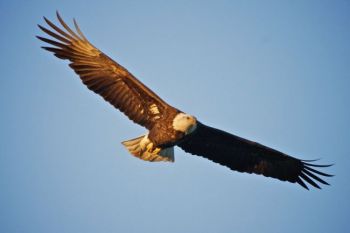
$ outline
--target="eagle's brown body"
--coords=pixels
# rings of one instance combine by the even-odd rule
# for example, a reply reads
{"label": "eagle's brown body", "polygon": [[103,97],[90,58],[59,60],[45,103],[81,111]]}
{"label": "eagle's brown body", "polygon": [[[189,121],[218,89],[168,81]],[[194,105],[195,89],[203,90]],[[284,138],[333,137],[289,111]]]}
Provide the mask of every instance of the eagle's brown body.
{"label": "eagle's brown body", "polygon": [[164,117],[164,121],[158,124],[155,124],[149,132],[148,137],[154,144],[156,147],[160,147],[163,148],[173,146],[185,136],[185,133],[180,131],[175,130],[172,126],[173,121],[176,116],[176,115],[180,113],[180,111],[169,111],[169,113]]}

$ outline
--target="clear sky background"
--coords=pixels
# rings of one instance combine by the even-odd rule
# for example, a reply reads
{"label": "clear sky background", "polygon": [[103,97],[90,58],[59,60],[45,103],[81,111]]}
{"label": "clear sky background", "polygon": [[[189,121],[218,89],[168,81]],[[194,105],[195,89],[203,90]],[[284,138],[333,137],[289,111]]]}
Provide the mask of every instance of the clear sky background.
{"label": "clear sky background", "polygon": [[[199,232],[291,232],[349,232],[350,200],[349,170],[350,140],[350,1],[108,1],[0,1],[1,50],[0,101],[0,232],[8,233],[27,232],[39,233],[148,232],[156,233]],[[321,190],[307,191],[296,185],[259,176],[237,173],[199,157],[187,154],[176,148],[176,163],[149,163],[133,158],[119,142],[144,134],[145,130],[131,122],[127,118],[85,87],[64,61],[39,48],[43,44],[33,36],[42,34],[35,24],[43,24],[42,15],[55,21],[56,8],[69,23],[74,16],[92,43],[120,63],[172,105],[196,116],[204,123],[267,145],[299,158],[308,159],[322,158],[320,163],[335,163],[334,167],[324,170],[337,176],[326,180],[332,184]]]}

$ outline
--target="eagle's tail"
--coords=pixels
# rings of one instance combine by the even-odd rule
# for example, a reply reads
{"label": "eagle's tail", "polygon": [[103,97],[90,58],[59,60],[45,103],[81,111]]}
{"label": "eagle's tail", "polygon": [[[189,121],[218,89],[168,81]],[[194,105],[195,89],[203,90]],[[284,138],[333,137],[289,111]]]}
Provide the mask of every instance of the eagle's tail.
{"label": "eagle's tail", "polygon": [[130,153],[136,157],[146,161],[156,162],[161,161],[168,161],[173,162],[174,160],[174,149],[173,147],[165,148],[164,149],[156,147],[154,149],[153,143],[148,139],[148,135],[142,135],[142,136],[122,142],[123,145],[127,148]]}

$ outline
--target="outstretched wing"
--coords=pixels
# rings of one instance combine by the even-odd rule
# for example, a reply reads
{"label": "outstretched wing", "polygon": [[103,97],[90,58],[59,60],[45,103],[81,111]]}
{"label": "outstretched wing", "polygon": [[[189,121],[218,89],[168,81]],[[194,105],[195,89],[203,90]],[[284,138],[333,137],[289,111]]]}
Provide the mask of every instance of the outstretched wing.
{"label": "outstretched wing", "polygon": [[313,167],[327,167],[331,165],[319,165],[311,164],[312,161],[300,160],[280,152],[257,143],[239,137],[217,129],[210,127],[198,122],[196,130],[186,138],[178,146],[187,152],[204,157],[236,171],[259,174],[269,177],[275,178],[283,181],[296,182],[308,190],[306,182],[317,188],[321,188],[316,182],[329,185],[318,176],[333,176],[314,169]]}
{"label": "outstretched wing", "polygon": [[156,120],[161,119],[166,110],[172,107],[167,104],[148,88],[144,85],[123,67],[93,46],[85,37],[79,28],[75,20],[74,21],[76,32],[69,28],[57,12],[57,17],[64,30],[61,29],[44,17],[45,22],[53,29],[50,30],[42,26],[38,25],[41,30],[53,38],[49,39],[43,37],[37,36],[37,38],[53,46],[54,47],[41,47],[53,53],[56,57],[69,60],[71,62],[69,65],[80,77],[83,83],[91,90],[100,95],[107,101],[126,115],[135,122],[149,129],[151,129]]}

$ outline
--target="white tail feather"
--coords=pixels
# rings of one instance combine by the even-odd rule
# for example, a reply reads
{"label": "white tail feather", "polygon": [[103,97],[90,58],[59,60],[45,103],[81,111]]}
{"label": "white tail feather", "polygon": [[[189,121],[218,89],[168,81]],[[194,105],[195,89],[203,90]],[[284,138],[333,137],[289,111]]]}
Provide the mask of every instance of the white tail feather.
{"label": "white tail feather", "polygon": [[127,148],[130,153],[136,157],[146,161],[156,162],[161,161],[168,161],[173,162],[174,160],[174,149],[173,147],[161,149],[162,148],[153,148],[153,143],[148,139],[148,135],[144,135],[139,137],[125,141],[121,143]]}

